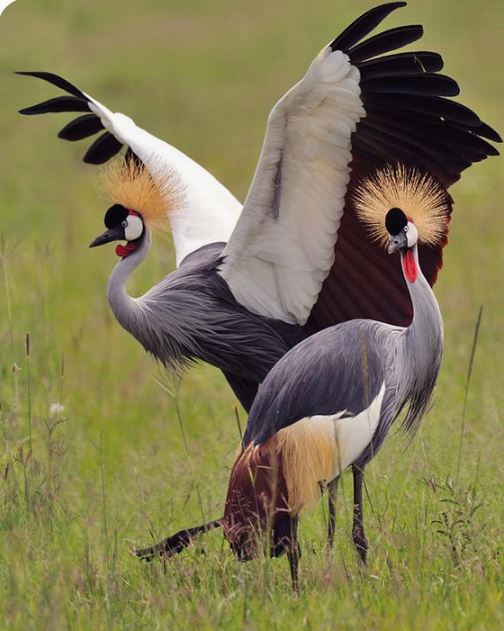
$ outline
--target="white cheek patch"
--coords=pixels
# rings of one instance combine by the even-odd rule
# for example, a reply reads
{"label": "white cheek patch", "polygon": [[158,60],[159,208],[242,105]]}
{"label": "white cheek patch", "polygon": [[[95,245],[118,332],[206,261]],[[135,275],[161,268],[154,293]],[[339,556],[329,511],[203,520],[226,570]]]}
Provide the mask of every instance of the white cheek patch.
{"label": "white cheek patch", "polygon": [[413,223],[409,222],[408,222],[407,241],[408,247],[412,247],[417,243],[418,239],[418,231],[416,227]]}
{"label": "white cheek patch", "polygon": [[127,241],[133,241],[137,239],[142,235],[143,229],[143,223],[140,217],[133,215],[128,215],[127,220],[127,225],[125,229],[125,237]]}

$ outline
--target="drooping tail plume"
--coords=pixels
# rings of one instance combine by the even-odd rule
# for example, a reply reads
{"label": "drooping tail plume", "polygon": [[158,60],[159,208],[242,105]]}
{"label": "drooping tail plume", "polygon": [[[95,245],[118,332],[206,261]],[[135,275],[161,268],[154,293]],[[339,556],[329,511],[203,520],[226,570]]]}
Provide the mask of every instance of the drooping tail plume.
{"label": "drooping tail plume", "polygon": [[288,544],[290,529],[290,513],[287,488],[282,467],[282,461],[278,454],[276,436],[262,445],[255,446],[251,444],[239,454],[232,468],[227,495],[223,522],[224,534],[234,552],[241,561],[250,560],[259,554],[261,544],[267,544],[269,539],[270,555],[279,556]]}
{"label": "drooping tail plume", "polygon": [[326,483],[332,479],[339,470],[338,442],[336,433],[313,419],[303,419],[292,425],[281,430],[265,443],[255,446],[251,443],[239,455],[234,463],[230,478],[223,522],[224,534],[236,555],[242,560],[250,560],[258,555],[261,544],[269,547],[270,556],[278,556],[290,548],[293,523],[302,509],[311,505],[318,499]]}

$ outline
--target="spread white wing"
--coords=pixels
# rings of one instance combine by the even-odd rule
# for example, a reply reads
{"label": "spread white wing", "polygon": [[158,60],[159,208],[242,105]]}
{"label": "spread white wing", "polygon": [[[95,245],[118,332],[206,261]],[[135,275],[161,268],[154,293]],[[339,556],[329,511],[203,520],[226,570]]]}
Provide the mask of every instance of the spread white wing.
{"label": "spread white wing", "polygon": [[242,206],[230,192],[215,177],[185,154],[136,125],[132,119],[120,113],[115,113],[96,100],[57,75],[44,72],[26,72],[20,73],[41,78],[68,92],[72,96],[60,96],[20,111],[25,115],[34,115],[52,112],[88,112],[71,122],[60,132],[59,137],[71,141],[81,140],[104,130],[85,155],[84,161],[93,164],[102,164],[117,154],[125,144],[135,157],[142,162],[154,179],[162,182],[166,174],[176,173],[183,196],[180,208],[169,217],[176,251],[177,266],[190,253],[204,245],[215,242],[227,242],[240,214]]}
{"label": "spread white wing", "polygon": [[[387,165],[401,163],[431,175],[447,188],[459,179],[461,172],[473,163],[499,153],[486,139],[500,143],[501,137],[468,108],[448,98],[460,93],[456,81],[439,73],[444,62],[438,53],[421,51],[397,53],[399,49],[423,37],[422,25],[399,26],[366,38],[389,14],[407,4],[400,1],[376,6],[355,20],[320,53],[301,82],[283,97],[271,112],[260,161],[240,218],[224,252],[226,258],[221,271],[238,301],[255,313],[302,325],[309,319],[311,331],[356,318],[370,318],[407,327],[411,319],[411,304],[399,264],[372,240],[354,212],[353,193],[361,181]],[[435,248],[421,246],[422,270],[432,285],[441,266],[446,237]]]}
{"label": "spread white wing", "polygon": [[314,60],[304,78],[279,101],[270,114],[265,140],[255,175],[240,219],[224,251],[225,259],[221,272],[237,300],[254,313],[292,323],[305,324],[334,260],[334,247],[341,217],[344,211],[346,190],[350,178],[351,138],[358,122],[365,114],[360,97],[359,70],[351,65],[347,55],[328,46]]}
{"label": "spread white wing", "polygon": [[0,16],[3,12],[13,1],[15,0],[0,0]]}

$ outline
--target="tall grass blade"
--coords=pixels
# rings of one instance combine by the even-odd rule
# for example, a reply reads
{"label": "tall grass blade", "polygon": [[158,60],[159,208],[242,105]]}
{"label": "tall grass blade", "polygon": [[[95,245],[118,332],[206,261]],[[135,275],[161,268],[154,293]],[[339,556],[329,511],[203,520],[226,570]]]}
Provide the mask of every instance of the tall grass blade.
{"label": "tall grass blade", "polygon": [[468,398],[474,363],[476,350],[479,338],[479,335],[483,312],[483,307],[481,304],[479,311],[477,321],[475,327],[472,346],[468,368],[465,390],[461,424],[459,442],[458,456],[456,474],[456,479],[458,480],[460,472],[463,449],[463,445],[465,430],[465,426]]}

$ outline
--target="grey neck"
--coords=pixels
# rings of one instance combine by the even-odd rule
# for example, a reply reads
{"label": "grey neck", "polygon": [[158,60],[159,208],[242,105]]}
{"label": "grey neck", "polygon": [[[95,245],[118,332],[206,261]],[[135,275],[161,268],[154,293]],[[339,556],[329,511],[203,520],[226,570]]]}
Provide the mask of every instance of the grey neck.
{"label": "grey neck", "polygon": [[[443,323],[438,303],[430,286],[421,271],[418,256],[417,246],[414,246],[413,253],[417,271],[417,279],[412,283],[405,275],[405,279],[413,305],[413,319],[411,324],[405,331],[402,340],[403,361],[399,365],[404,372],[403,377],[408,375],[408,379],[402,394],[410,400],[410,405],[405,422],[406,429],[414,429],[420,420],[428,405],[439,371],[443,349]],[[401,262],[404,272],[404,257],[401,253]]]}
{"label": "grey neck", "polygon": [[[407,331],[407,343],[414,346],[417,355],[431,354],[433,349],[442,350],[443,340],[443,323],[438,303],[432,289],[423,274],[419,262],[417,245],[412,249],[418,274],[415,282],[410,282],[405,275],[405,279],[412,302],[413,308],[413,320]],[[401,255],[401,263],[403,264],[403,255]]]}
{"label": "grey neck", "polygon": [[126,282],[130,275],[140,264],[145,258],[150,250],[151,242],[151,236],[149,230],[145,227],[145,232],[141,242],[137,250],[125,258],[121,259],[114,268],[109,278],[107,292],[109,303],[117,319],[122,326],[131,332],[134,326],[141,314],[141,308],[140,299],[130,297],[127,292],[126,287]]}

